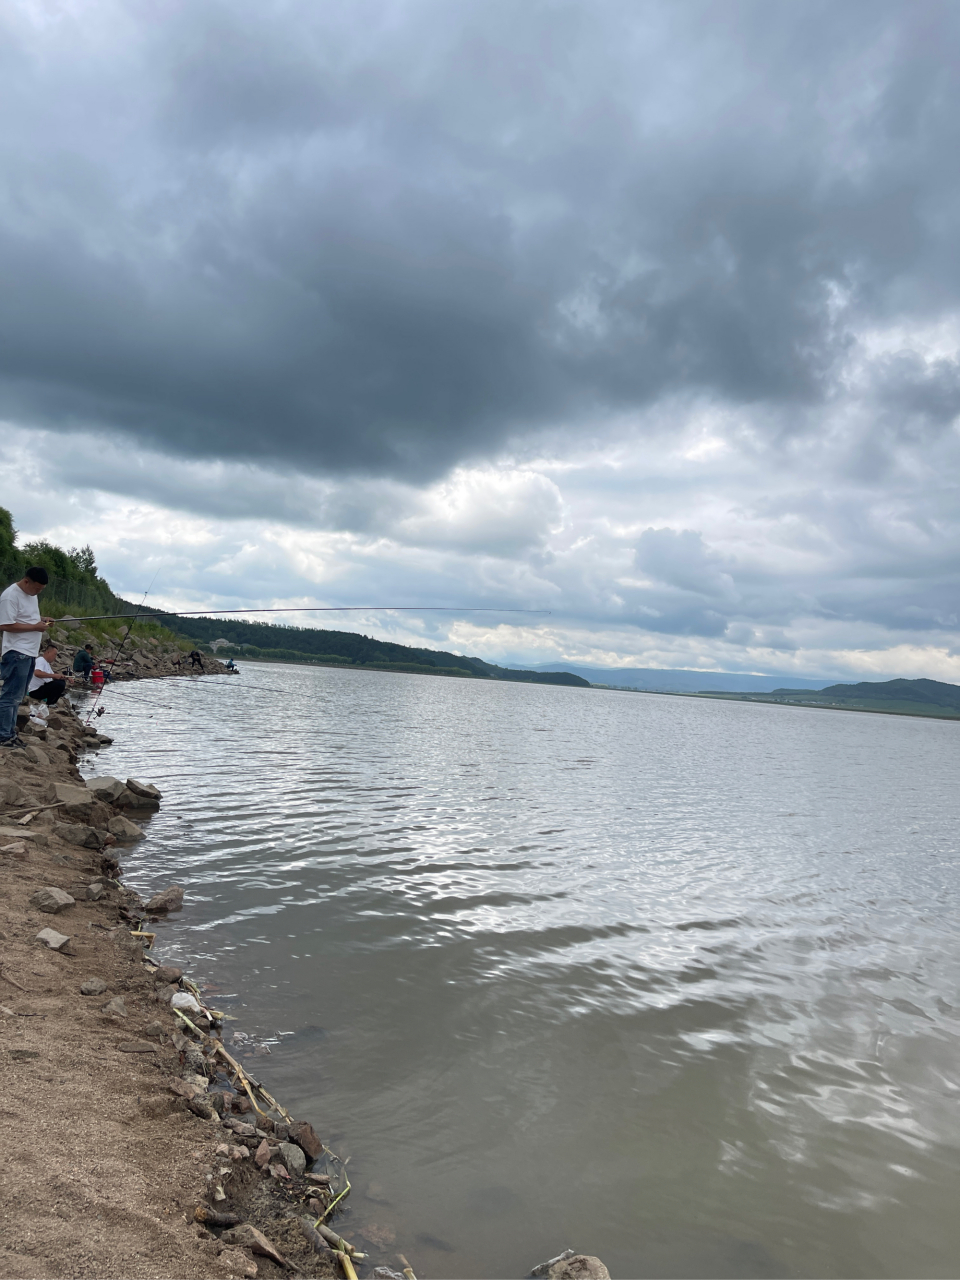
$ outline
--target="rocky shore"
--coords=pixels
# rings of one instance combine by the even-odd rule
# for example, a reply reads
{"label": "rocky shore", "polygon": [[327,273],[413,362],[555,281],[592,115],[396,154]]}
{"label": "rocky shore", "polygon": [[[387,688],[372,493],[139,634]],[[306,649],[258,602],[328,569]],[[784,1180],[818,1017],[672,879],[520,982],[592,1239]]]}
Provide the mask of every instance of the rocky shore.
{"label": "rocky shore", "polygon": [[[18,717],[27,750],[0,752],[0,1086],[5,1114],[5,1159],[0,1170],[0,1276],[21,1278],[100,1277],[172,1278],[300,1276],[416,1280],[405,1256],[392,1252],[393,1231],[365,1224],[363,1250],[338,1235],[336,1215],[351,1187],[346,1169],[308,1120],[295,1120],[231,1054],[220,1034],[222,1017],[188,976],[152,956],[153,923],[183,903],[183,890],[173,884],[146,903],[122,882],[121,851],[144,837],[143,825],[162,803],[161,793],[147,781],[111,777],[98,763],[98,776],[83,778],[76,764],[82,755],[109,747],[112,739],[86,727],[65,700],[51,711],[44,729],[29,724],[26,704]],[[567,1251],[531,1273],[559,1280],[601,1280],[609,1275],[599,1260]]]}

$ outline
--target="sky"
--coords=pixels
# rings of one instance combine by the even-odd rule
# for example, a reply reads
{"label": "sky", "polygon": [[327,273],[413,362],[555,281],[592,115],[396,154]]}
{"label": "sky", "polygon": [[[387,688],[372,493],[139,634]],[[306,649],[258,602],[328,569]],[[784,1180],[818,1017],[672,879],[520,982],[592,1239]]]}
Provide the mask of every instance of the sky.
{"label": "sky", "polygon": [[681,667],[836,677],[925,676],[959,682],[960,434],[960,7],[953,3],[582,0],[350,0],[7,0],[0,10],[0,498],[22,536],[92,547],[114,590],[173,608],[327,605],[458,605],[488,612],[344,615],[336,626],[506,662]]}

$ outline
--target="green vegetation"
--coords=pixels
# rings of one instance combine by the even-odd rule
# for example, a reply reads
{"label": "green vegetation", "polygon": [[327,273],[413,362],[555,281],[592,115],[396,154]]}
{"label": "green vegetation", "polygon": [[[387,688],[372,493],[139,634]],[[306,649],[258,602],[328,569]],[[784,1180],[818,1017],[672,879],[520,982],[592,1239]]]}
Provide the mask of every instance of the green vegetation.
{"label": "green vegetation", "polygon": [[699,696],[789,705],[944,718],[960,718],[960,686],[927,679],[894,679],[889,681],[831,685],[820,690],[780,688],[769,693],[753,694],[728,694],[703,691]]}

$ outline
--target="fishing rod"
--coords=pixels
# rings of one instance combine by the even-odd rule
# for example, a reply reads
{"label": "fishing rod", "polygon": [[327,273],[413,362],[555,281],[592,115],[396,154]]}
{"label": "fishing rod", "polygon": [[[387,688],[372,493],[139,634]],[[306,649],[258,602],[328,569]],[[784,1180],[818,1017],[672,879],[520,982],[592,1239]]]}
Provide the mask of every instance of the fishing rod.
{"label": "fishing rod", "polygon": [[276,607],[233,609],[214,609],[183,611],[166,610],[151,612],[139,611],[135,614],[119,614],[77,617],[68,619],[83,622],[102,620],[135,620],[158,617],[209,616],[213,614],[240,614],[274,612],[332,612],[355,611],[363,612],[386,611],[397,612],[401,611],[422,612],[428,611],[517,613],[536,615],[549,615],[551,610],[489,607],[431,606],[318,606],[314,607]]}

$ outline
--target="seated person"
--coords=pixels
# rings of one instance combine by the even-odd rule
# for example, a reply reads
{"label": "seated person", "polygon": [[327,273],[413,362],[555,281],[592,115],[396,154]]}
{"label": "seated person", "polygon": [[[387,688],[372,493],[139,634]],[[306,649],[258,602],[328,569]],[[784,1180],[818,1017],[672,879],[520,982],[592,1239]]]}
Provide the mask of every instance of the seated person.
{"label": "seated person", "polygon": [[48,707],[52,707],[60,700],[66,689],[67,681],[55,673],[51,664],[57,660],[58,652],[54,644],[48,644],[36,660],[34,674],[29,683],[27,693],[31,699],[46,703]]}
{"label": "seated person", "polygon": [[82,679],[88,680],[94,664],[93,648],[92,644],[87,643],[84,647],[76,653],[73,663],[73,669],[74,673],[79,674]]}

